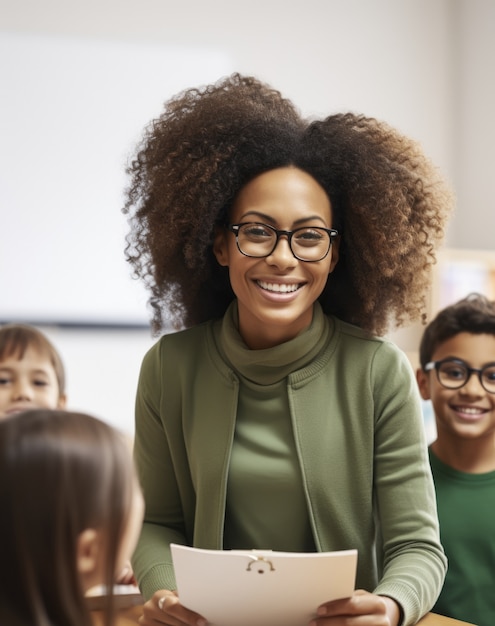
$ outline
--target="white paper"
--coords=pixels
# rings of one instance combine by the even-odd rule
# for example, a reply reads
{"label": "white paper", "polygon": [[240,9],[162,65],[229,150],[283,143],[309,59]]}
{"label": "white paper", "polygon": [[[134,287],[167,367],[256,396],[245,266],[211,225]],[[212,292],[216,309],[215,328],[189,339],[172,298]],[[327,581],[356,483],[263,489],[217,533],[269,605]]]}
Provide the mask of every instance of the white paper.
{"label": "white paper", "polygon": [[349,597],[354,591],[357,561],[357,550],[313,553],[298,553],[257,550],[204,550],[171,543],[171,548],[179,597],[184,606],[199,613],[213,626],[305,626],[315,615],[319,605],[335,599]]}

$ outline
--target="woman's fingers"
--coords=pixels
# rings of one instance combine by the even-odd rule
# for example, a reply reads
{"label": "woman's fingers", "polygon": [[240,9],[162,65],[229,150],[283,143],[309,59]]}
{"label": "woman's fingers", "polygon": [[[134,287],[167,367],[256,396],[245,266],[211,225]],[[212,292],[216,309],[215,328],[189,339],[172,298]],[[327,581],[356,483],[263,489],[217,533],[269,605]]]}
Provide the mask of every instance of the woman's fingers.
{"label": "woman's fingers", "polygon": [[143,615],[139,622],[143,626],[157,626],[157,624],[166,624],[169,626],[206,626],[206,620],[196,613],[182,606],[176,593],[168,590],[160,590],[155,593],[149,601],[144,604],[143,609]]}

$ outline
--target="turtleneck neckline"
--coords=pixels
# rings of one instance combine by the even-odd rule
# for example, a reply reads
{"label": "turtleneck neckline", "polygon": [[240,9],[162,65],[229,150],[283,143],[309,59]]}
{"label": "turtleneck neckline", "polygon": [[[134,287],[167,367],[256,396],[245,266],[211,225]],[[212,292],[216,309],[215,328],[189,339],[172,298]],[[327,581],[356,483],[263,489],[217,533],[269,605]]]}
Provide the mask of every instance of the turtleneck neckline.
{"label": "turtleneck neckline", "polygon": [[291,340],[267,349],[253,350],[246,345],[239,333],[238,326],[238,312],[237,303],[235,299],[227,310],[222,321],[219,337],[219,348],[232,367],[240,376],[260,385],[269,385],[280,381],[293,372],[304,367],[314,360],[327,343],[332,331],[330,321],[323,311],[320,304],[316,302],[314,306],[312,323],[308,327]]}

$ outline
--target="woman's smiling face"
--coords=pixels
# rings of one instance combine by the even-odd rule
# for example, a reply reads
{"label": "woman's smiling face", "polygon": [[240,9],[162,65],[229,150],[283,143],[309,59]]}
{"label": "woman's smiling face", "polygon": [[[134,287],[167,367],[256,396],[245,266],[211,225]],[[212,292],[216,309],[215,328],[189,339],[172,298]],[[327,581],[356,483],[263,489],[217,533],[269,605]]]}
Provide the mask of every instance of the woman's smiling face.
{"label": "woman's smiling face", "polygon": [[[215,239],[214,250],[218,263],[228,267],[231,284],[238,301],[239,317],[239,331],[245,342],[251,349],[263,349],[288,341],[310,325],[313,312],[313,305],[324,289],[329,274],[333,271],[338,259],[338,240],[334,240],[327,256],[318,262],[306,262],[295,259],[286,236],[280,237],[277,246],[269,256],[262,258],[246,257],[238,250],[234,234],[225,229],[218,232]],[[281,230],[291,231],[301,227],[317,227],[332,228],[332,207],[326,192],[312,176],[294,167],[285,167],[268,171],[254,178],[241,189],[234,202],[230,216],[230,223],[260,222]]]}

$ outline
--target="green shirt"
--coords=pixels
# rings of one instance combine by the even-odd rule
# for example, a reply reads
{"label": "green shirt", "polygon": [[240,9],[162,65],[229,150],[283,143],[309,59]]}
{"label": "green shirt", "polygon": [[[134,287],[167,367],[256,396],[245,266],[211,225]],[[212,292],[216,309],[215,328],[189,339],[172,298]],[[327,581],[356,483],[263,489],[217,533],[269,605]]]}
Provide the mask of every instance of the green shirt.
{"label": "green shirt", "polygon": [[[413,624],[434,605],[445,577],[446,561],[439,539],[435,497],[429,465],[417,385],[408,359],[392,344],[330,316],[327,331],[315,356],[308,362],[284,373],[283,381],[307,515],[316,551],[358,549],[357,587],[395,598],[404,610],[404,625]],[[222,320],[213,321],[161,338],[145,356],[141,370],[136,403],[135,457],[146,501],[146,516],[139,544],[133,558],[135,573],[145,598],[161,588],[176,588],[169,546],[172,542],[210,549],[223,549],[228,483],[241,387],[240,377],[221,349],[224,325],[232,319],[232,308]],[[271,350],[256,351],[269,376]],[[281,347],[290,352],[292,342],[304,341],[304,333]]]}
{"label": "green shirt", "polygon": [[267,350],[249,350],[240,337],[237,328],[236,307],[231,307],[221,327],[219,349],[240,379],[235,431],[229,468],[226,502],[226,514],[223,547],[229,549],[266,549],[299,552],[316,551],[309,517],[290,415],[286,378],[290,372],[309,365],[324,348],[331,331],[331,324],[320,308],[316,308],[310,328],[294,340]]}
{"label": "green shirt", "polygon": [[495,471],[481,474],[472,474],[459,471],[443,463],[430,448],[429,454],[436,490],[441,540],[449,561],[449,565],[444,585],[434,609],[437,613],[481,626],[493,626],[495,622]]}

